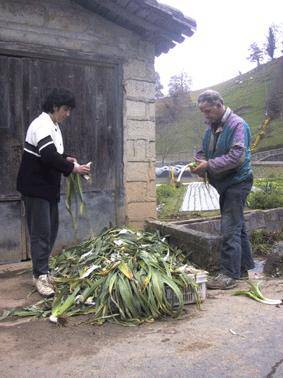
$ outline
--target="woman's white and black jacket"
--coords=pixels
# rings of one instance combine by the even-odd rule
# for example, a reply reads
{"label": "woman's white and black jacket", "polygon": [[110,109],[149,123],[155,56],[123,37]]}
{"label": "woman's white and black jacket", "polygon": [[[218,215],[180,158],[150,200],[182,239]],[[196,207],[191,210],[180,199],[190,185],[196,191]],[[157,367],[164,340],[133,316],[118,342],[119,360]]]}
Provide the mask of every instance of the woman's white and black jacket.
{"label": "woman's white and black jacket", "polygon": [[66,160],[61,132],[58,124],[54,124],[50,117],[47,113],[43,112],[30,125],[27,131],[22,159],[17,180],[17,189],[22,195],[42,198],[52,202],[60,200],[60,189],[61,173],[67,176],[73,171],[74,164]]}

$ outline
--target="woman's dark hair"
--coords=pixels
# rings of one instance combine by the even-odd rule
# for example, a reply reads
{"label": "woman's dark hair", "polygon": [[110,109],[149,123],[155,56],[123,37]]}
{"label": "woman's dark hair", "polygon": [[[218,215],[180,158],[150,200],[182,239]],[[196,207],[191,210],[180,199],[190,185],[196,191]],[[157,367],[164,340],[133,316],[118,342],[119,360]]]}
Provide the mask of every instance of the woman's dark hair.
{"label": "woman's dark hair", "polygon": [[69,106],[72,110],[75,106],[75,100],[74,96],[70,91],[60,88],[54,88],[47,96],[42,106],[43,111],[49,113],[53,113],[54,111],[54,107]]}

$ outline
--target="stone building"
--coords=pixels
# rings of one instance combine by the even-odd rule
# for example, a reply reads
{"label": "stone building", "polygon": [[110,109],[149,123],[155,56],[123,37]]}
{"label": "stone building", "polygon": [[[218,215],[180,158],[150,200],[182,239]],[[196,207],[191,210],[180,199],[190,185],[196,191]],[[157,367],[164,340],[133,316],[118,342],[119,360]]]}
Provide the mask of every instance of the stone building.
{"label": "stone building", "polygon": [[[31,120],[41,112],[41,101],[52,87],[65,87],[76,94],[77,105],[70,118],[62,128],[65,150],[75,155],[83,162],[91,161],[95,162],[92,184],[83,183],[88,210],[87,216],[79,222],[78,238],[83,238],[91,232],[95,233],[110,225],[130,224],[141,228],[145,219],[155,217],[155,81],[154,62],[155,56],[165,53],[194,32],[196,25],[194,20],[183,16],[179,11],[152,0],[0,0],[0,215],[0,262],[25,259],[27,255],[27,234],[24,221],[24,209],[19,195],[14,188],[26,130]],[[65,185],[60,204],[61,218],[57,248],[67,244],[73,239],[71,222],[64,205]]]}

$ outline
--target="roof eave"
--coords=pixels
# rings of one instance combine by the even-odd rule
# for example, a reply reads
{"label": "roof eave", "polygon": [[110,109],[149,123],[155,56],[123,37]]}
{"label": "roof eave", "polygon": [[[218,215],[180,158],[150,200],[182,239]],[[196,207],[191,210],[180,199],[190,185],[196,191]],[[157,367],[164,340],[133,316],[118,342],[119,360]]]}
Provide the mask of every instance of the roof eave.
{"label": "roof eave", "polygon": [[182,43],[188,35],[190,38],[194,33],[196,29],[196,21],[191,18],[185,16],[177,9],[159,3],[155,0],[91,0],[73,0],[78,4],[127,29],[131,30],[140,35],[145,39],[153,43],[155,47],[155,55],[158,56],[169,51],[178,43]]}

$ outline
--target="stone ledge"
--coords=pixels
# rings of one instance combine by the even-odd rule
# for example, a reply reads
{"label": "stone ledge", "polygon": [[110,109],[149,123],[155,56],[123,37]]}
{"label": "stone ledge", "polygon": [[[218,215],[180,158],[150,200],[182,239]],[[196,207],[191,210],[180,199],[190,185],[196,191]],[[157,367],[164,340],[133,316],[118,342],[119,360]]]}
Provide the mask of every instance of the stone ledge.
{"label": "stone ledge", "polygon": [[[214,271],[219,269],[219,252],[221,240],[220,229],[220,216],[211,218],[172,222],[148,221],[146,224],[146,229],[152,231],[158,230],[163,235],[169,235],[169,242],[181,248],[187,255],[189,260],[201,268],[210,271]],[[257,210],[246,212],[245,217],[248,233],[258,229],[265,229],[268,231],[283,231],[283,208],[266,210]]]}

